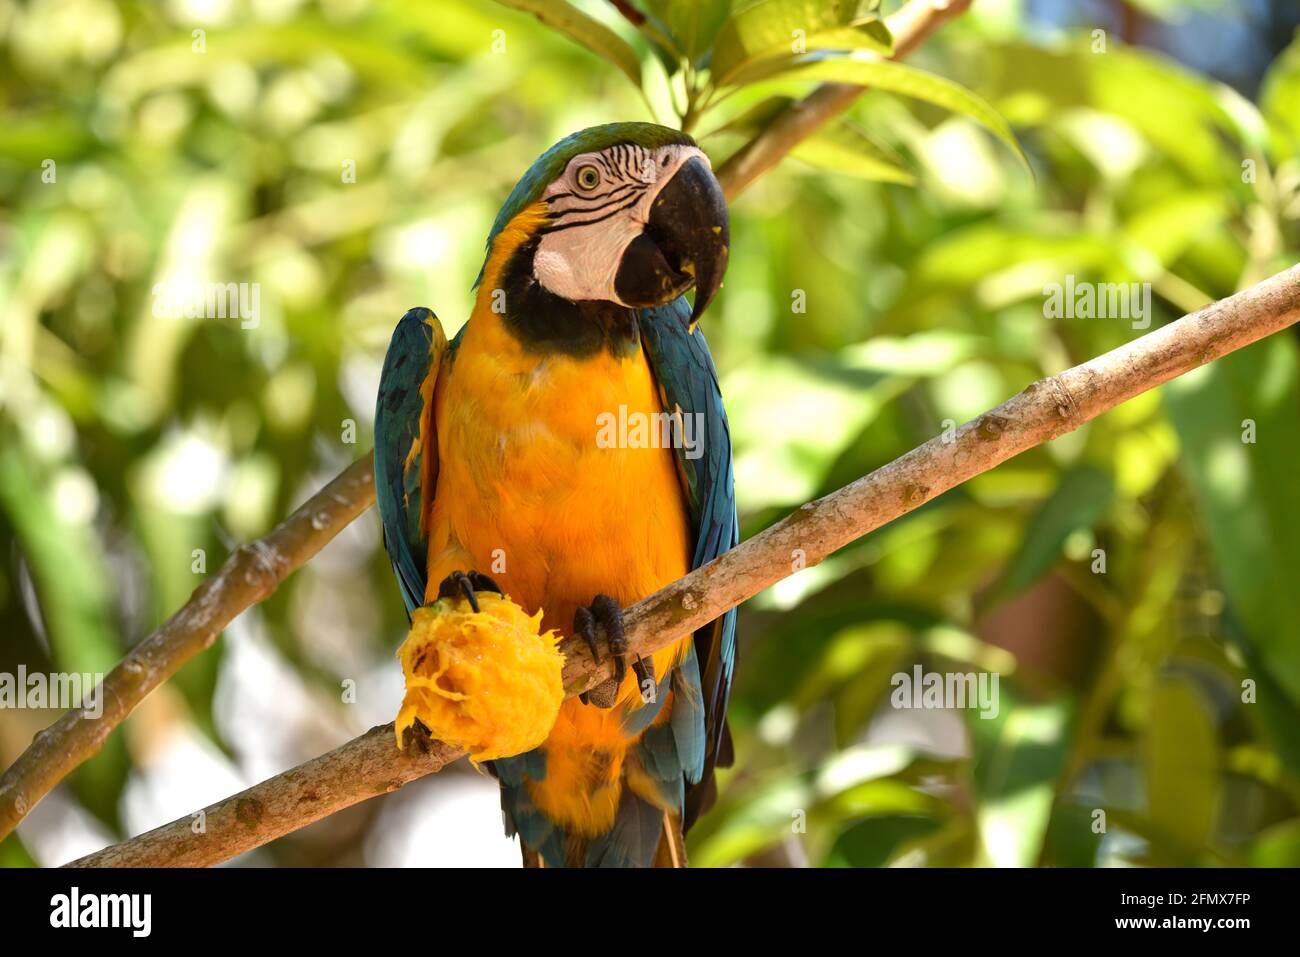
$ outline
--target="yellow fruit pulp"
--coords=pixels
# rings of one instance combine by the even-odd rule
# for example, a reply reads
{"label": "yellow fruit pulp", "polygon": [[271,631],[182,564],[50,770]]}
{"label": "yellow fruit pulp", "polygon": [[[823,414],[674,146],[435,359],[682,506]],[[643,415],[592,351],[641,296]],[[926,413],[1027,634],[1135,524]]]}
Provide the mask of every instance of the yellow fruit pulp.
{"label": "yellow fruit pulp", "polygon": [[487,591],[475,594],[481,611],[475,613],[466,598],[443,599],[414,611],[410,632],[397,653],[405,675],[406,694],[395,723],[398,746],[402,748],[404,731],[418,718],[435,738],[468,751],[473,762],[516,755],[539,746],[549,734],[565,696],[561,675],[564,658],[557,648],[559,637],[554,631],[538,633],[542,613],[531,616],[508,598]]}

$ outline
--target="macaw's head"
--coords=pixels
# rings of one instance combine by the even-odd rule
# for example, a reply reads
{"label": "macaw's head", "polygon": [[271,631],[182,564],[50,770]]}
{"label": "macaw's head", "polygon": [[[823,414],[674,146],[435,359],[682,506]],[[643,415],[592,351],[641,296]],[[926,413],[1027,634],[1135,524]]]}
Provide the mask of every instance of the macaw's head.
{"label": "macaw's head", "polygon": [[690,323],[697,320],[720,287],[728,259],[729,225],[724,195],[707,158],[687,134],[649,123],[617,123],[590,128],[567,137],[543,154],[520,180],[498,215],[488,242],[490,270],[495,259],[522,284],[539,286],[544,295],[572,304],[610,303],[621,307],[642,308],[666,305],[694,288],[696,292]]}

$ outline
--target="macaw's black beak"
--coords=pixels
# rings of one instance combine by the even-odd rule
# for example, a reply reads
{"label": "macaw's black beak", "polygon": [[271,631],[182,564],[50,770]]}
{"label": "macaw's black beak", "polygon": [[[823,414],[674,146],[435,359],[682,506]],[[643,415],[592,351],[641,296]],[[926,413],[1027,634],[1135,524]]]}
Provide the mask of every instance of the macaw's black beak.
{"label": "macaw's black beak", "polygon": [[693,328],[721,285],[729,253],[729,219],[723,190],[705,161],[694,155],[678,169],[656,196],[645,229],[625,250],[615,280],[615,291],[625,304],[643,309],[668,304],[693,287],[697,290],[689,325]]}

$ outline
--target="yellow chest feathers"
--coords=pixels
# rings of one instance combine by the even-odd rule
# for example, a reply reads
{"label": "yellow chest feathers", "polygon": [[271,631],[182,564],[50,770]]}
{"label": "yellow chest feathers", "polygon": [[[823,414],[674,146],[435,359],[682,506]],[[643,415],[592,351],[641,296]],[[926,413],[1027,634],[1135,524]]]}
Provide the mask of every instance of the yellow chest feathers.
{"label": "yellow chest feathers", "polygon": [[664,446],[663,404],[644,353],[639,348],[624,358],[604,353],[583,359],[557,354],[531,354],[517,347],[500,324],[473,321],[443,382],[439,382],[437,407],[440,471],[434,510],[450,539],[529,608],[542,607],[550,615],[571,616],[573,606],[603,591],[626,603],[640,598],[687,571],[689,540],[686,513],[673,450]]}

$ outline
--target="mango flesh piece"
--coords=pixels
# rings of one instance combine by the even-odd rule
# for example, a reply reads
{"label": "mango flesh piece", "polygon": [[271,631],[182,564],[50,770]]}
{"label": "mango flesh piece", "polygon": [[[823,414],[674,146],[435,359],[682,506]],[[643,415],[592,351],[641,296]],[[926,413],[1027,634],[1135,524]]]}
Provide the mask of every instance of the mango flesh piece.
{"label": "mango flesh piece", "polygon": [[487,591],[475,594],[481,611],[475,613],[466,598],[443,599],[414,611],[410,633],[397,652],[406,680],[406,694],[394,725],[399,749],[405,732],[418,718],[435,738],[468,751],[473,762],[517,755],[539,746],[548,736],[564,698],[562,676],[563,656],[557,648],[559,637],[554,631],[539,633],[542,612],[531,616],[508,598]]}

